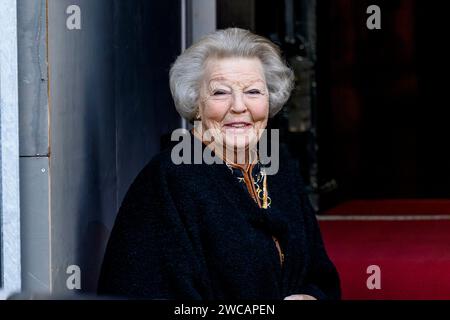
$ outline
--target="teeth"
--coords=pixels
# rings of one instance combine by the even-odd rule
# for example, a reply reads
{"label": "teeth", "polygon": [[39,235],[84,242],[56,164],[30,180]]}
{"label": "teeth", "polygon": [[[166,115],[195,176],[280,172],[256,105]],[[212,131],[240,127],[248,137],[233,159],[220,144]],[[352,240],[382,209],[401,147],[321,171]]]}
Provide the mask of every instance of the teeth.
{"label": "teeth", "polygon": [[237,128],[241,128],[246,126],[246,124],[234,124],[230,126],[233,126],[231,127]]}

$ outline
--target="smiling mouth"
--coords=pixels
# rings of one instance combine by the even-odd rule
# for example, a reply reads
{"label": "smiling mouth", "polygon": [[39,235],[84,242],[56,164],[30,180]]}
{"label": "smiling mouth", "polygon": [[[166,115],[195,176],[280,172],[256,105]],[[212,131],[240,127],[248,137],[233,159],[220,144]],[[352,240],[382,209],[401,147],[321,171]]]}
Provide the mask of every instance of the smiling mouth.
{"label": "smiling mouth", "polygon": [[252,124],[247,122],[232,122],[224,125],[224,126],[226,130],[231,129],[248,129],[252,127]]}

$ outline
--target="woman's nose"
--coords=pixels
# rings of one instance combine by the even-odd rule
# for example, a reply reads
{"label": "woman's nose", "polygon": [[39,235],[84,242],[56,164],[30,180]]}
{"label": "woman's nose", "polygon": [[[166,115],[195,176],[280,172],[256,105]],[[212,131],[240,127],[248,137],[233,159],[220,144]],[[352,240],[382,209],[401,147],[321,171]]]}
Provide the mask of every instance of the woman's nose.
{"label": "woman's nose", "polygon": [[241,93],[234,93],[233,95],[233,99],[231,107],[231,110],[237,113],[241,113],[246,111],[247,109],[245,102],[243,98],[243,94]]}

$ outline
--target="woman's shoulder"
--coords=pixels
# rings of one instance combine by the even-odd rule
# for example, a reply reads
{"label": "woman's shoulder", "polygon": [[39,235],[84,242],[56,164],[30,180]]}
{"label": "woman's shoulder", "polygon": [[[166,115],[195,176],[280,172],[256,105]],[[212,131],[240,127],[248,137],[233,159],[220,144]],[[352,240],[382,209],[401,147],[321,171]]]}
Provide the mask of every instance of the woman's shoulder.
{"label": "woman's shoulder", "polygon": [[170,150],[164,150],[152,156],[150,160],[140,169],[130,184],[123,200],[124,204],[147,202],[152,198],[151,195],[155,195],[163,192],[167,192],[170,181],[174,171],[175,167],[170,158]]}
{"label": "woman's shoulder", "polygon": [[144,170],[153,170],[157,169],[163,171],[169,171],[175,167],[175,166],[171,158],[171,148],[168,147],[154,155],[152,157],[148,162],[144,168]]}
{"label": "woman's shoulder", "polygon": [[[282,175],[287,175],[291,176],[293,172],[297,172],[299,164],[298,159],[295,158],[289,146],[285,143],[280,143],[279,145],[277,155],[278,153],[279,171],[276,173]],[[272,157],[276,155],[275,154],[274,151]]]}
{"label": "woman's shoulder", "polygon": [[179,179],[183,177],[188,176],[195,174],[192,166],[187,163],[178,163],[177,159],[173,159],[173,145],[169,145],[164,149],[153,156],[146,164],[142,169],[138,175],[137,180],[140,176],[143,179],[149,180],[151,178],[155,178],[167,180],[171,180],[175,178]]}

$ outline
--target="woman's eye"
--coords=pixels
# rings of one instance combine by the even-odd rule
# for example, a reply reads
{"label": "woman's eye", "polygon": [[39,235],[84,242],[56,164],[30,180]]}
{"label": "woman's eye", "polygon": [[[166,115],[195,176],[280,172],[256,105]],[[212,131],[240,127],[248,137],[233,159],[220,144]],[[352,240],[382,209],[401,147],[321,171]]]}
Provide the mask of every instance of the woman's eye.
{"label": "woman's eye", "polygon": [[213,92],[213,95],[218,96],[227,94],[227,92],[219,90],[220,91],[217,91]]}
{"label": "woman's eye", "polygon": [[256,89],[253,89],[246,92],[249,94],[261,94],[261,91]]}

